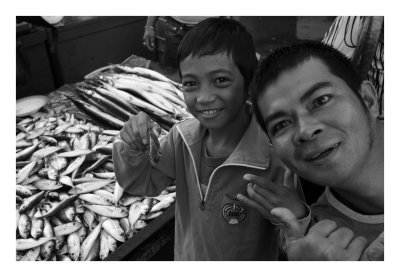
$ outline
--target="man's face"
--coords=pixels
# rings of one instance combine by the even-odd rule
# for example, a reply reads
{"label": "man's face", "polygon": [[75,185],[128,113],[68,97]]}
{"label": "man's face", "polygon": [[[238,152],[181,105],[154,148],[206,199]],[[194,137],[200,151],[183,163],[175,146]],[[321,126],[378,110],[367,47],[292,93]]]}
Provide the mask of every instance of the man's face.
{"label": "man's face", "polygon": [[370,132],[370,118],[355,95],[344,81],[330,72],[327,66],[318,59],[313,58],[304,62],[297,67],[285,72],[273,83],[265,89],[258,100],[258,106],[261,112],[265,126],[274,148],[283,162],[292,170],[300,176],[317,184],[334,187],[344,186],[353,180],[362,167],[369,151],[372,140]]}
{"label": "man's face", "polygon": [[231,57],[224,54],[217,54],[215,55],[209,55],[198,58],[188,57],[180,63],[180,68],[182,77],[183,91],[186,104],[189,110],[206,128],[213,129],[220,129],[233,124],[243,114],[245,101],[244,84],[244,80],[240,72]]}

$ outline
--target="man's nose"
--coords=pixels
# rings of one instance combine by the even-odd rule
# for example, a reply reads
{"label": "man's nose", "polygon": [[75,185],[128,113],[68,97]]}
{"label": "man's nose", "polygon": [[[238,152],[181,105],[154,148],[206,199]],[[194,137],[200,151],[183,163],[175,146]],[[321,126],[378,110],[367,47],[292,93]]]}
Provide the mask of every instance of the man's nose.
{"label": "man's nose", "polygon": [[294,143],[297,144],[302,144],[313,140],[317,138],[318,134],[319,134],[323,131],[323,127],[321,123],[313,117],[308,116],[306,117],[302,117],[302,118],[298,120],[298,124],[296,132],[294,136]]}

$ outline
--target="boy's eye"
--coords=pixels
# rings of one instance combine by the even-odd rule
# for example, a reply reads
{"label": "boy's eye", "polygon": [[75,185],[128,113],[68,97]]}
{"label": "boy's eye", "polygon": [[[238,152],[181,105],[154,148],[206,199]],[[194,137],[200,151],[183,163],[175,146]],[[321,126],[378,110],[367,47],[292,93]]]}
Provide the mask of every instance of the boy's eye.
{"label": "boy's eye", "polygon": [[230,80],[228,78],[224,77],[219,77],[215,79],[215,83],[217,84],[224,85],[222,84],[227,84]]}
{"label": "boy's eye", "polygon": [[323,105],[327,103],[331,98],[331,96],[325,95],[318,97],[313,101],[313,107],[318,107]]}
{"label": "boy's eye", "polygon": [[197,84],[193,81],[186,81],[182,83],[183,87],[183,90],[188,90],[193,89],[196,85]]}
{"label": "boy's eye", "polygon": [[285,120],[281,121],[272,126],[272,135],[274,135],[283,129],[287,126],[288,126],[290,122],[288,120]]}

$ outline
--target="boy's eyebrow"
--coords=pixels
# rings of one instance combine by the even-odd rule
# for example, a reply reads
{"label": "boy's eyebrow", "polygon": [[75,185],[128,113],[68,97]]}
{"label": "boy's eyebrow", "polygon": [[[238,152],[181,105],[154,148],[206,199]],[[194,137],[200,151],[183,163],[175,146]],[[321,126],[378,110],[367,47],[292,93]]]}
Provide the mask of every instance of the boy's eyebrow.
{"label": "boy's eyebrow", "polygon": [[[329,87],[333,85],[329,82],[318,82],[311,86],[300,98],[300,102],[302,103],[304,102],[311,97],[314,92],[322,88]],[[265,119],[264,117],[264,122],[265,126],[268,126],[268,122],[280,117],[285,116],[285,112],[281,111],[278,111],[278,112],[268,115]]]}

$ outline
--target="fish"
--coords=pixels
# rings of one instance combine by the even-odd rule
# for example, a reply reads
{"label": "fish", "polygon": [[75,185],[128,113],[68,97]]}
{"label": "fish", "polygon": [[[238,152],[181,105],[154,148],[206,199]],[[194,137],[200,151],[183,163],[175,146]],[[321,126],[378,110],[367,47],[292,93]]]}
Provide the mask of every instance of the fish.
{"label": "fish", "polygon": [[27,188],[24,186],[20,185],[16,185],[16,194],[19,196],[24,198],[29,197],[33,195],[32,191]]}
{"label": "fish", "polygon": [[47,143],[51,145],[57,145],[58,141],[53,137],[48,135],[41,135],[43,136],[39,136],[39,140]]}
{"label": "fish", "polygon": [[57,155],[53,155],[49,157],[47,162],[54,168],[59,171],[63,170],[67,165],[68,163],[67,159],[65,157],[61,157]]}
{"label": "fish", "polygon": [[134,203],[140,201],[140,202],[142,201],[144,197],[142,196],[136,196],[125,194],[121,197],[121,198],[119,202],[120,205],[125,206],[129,206]]}
{"label": "fish", "polygon": [[106,187],[103,187],[103,189],[99,189],[95,191],[93,191],[93,194],[98,195],[108,200],[110,203],[115,204],[113,201],[114,201],[114,197],[113,193],[110,192],[106,190],[105,191]]}
{"label": "fish", "polygon": [[56,180],[59,176],[59,171],[50,165],[49,165],[47,169],[47,175],[48,179],[52,180]]}
{"label": "fish", "polygon": [[41,159],[46,157],[63,149],[61,146],[49,146],[38,150],[32,154],[32,157],[36,159]]}
{"label": "fish", "polygon": [[72,195],[67,198],[63,200],[59,203],[53,207],[46,213],[40,216],[41,217],[36,217],[37,219],[44,218],[55,215],[56,214],[64,208],[66,207],[75,201],[78,197],[78,195]]}
{"label": "fish", "polygon": [[117,240],[106,232],[107,231],[104,231],[104,235],[107,239],[109,247],[110,252],[112,252],[116,250],[117,246]]}
{"label": "fish", "polygon": [[144,197],[146,198],[142,201],[141,212],[142,214],[146,215],[151,211],[153,204],[154,199],[149,197]]}
{"label": "fish", "polygon": [[113,182],[114,182],[114,180],[108,179],[109,180],[104,180],[92,182],[87,182],[79,184],[72,188],[67,192],[70,194],[83,194],[95,191]]}
{"label": "fish", "polygon": [[79,197],[81,199],[88,203],[93,204],[101,205],[105,205],[108,206],[113,204],[107,199],[102,197],[102,196],[90,193],[86,193],[84,194],[80,194]]}
{"label": "fish", "polygon": [[61,173],[61,175],[67,175],[71,173],[81,166],[85,160],[86,156],[87,155],[83,155],[78,157],[71,163],[70,163],[66,170]]}
{"label": "fish", "polygon": [[17,184],[21,183],[22,182],[26,179],[27,179],[29,175],[35,166],[37,162],[38,161],[34,160],[20,170],[17,175],[17,179],[16,180]]}
{"label": "fish", "polygon": [[83,171],[82,174],[83,175],[96,169],[106,162],[108,160],[108,156],[106,155],[101,156],[95,163],[94,163]]}
{"label": "fish", "polygon": [[165,197],[164,199],[157,203],[153,205],[150,211],[152,213],[160,211],[165,209],[175,202],[175,197],[173,196],[169,196],[171,197]]}
{"label": "fish", "polygon": [[33,145],[34,144],[30,141],[23,139],[20,140],[16,142],[16,147],[17,149],[21,148],[25,148]]}
{"label": "fish", "polygon": [[128,218],[130,225],[130,229],[133,230],[136,222],[140,217],[142,213],[142,202],[134,202],[129,208]]}
{"label": "fish", "polygon": [[35,239],[37,239],[43,235],[44,224],[44,220],[40,219],[35,219],[36,216],[41,216],[41,212],[39,208],[32,219],[31,236]]}
{"label": "fish", "polygon": [[[80,238],[80,242],[82,243],[86,237],[87,235],[87,230],[85,226],[83,224],[82,226],[78,231],[79,236]],[[76,216],[75,221],[82,223],[81,219],[78,216],[77,218]]]}
{"label": "fish", "polygon": [[147,223],[143,220],[139,219],[140,220],[137,220],[134,226],[134,229],[138,230],[143,229],[146,225],[147,227]]}
{"label": "fish", "polygon": [[31,140],[40,136],[45,132],[46,128],[47,127],[43,127],[39,128],[32,130],[26,138],[27,139]]}
{"label": "fish", "polygon": [[76,212],[75,205],[71,205],[66,207],[61,211],[65,216],[67,220],[65,221],[73,221],[76,215]]}
{"label": "fish", "polygon": [[72,178],[66,175],[62,175],[64,176],[60,176],[59,181],[62,184],[70,187],[73,188],[74,186]]}
{"label": "fish", "polygon": [[124,217],[119,219],[119,223],[125,234],[126,235],[128,235],[130,232],[130,225],[128,217]]}
{"label": "fish", "polygon": [[90,210],[86,208],[83,214],[83,219],[87,226],[88,226],[89,230],[92,230],[94,227],[95,217],[94,213]]}
{"label": "fish", "polygon": [[104,173],[93,172],[94,176],[99,177],[97,178],[108,179],[115,178],[115,172],[102,172]]}
{"label": "fish", "polygon": [[118,220],[116,220],[109,218],[103,222],[102,227],[106,232],[117,240],[117,241],[124,242],[126,241],[125,233],[121,226],[120,225]]}
{"label": "fish", "polygon": [[30,197],[24,199],[24,201],[20,207],[19,210],[20,213],[24,213],[26,211],[30,209],[38,203],[43,199],[45,195],[45,191],[42,191],[35,194]]}
{"label": "fish", "polygon": [[18,142],[18,141],[23,139],[27,137],[27,134],[23,132],[19,132],[16,136],[16,142]]}
{"label": "fish", "polygon": [[67,235],[69,235],[79,230],[82,226],[82,224],[78,222],[70,222],[65,224],[57,226],[54,227],[54,232],[56,237]]}
{"label": "fish", "polygon": [[155,218],[159,216],[164,212],[162,211],[155,211],[157,212],[152,212],[147,215],[143,215],[142,213],[139,218],[139,219],[144,220],[150,220]]}
{"label": "fish", "polygon": [[101,260],[103,260],[109,255],[110,249],[107,237],[104,233],[106,232],[105,230],[101,230],[100,237],[100,247],[99,256]]}
{"label": "fish", "polygon": [[42,179],[40,180],[35,182],[34,185],[36,188],[42,191],[51,191],[60,189],[63,186],[57,182],[58,181],[46,179]]}
{"label": "fish", "polygon": [[60,201],[58,192],[53,191],[49,191],[48,195],[47,193],[47,198],[51,201],[58,201],[56,202]]}
{"label": "fish", "polygon": [[64,152],[57,154],[57,157],[61,157],[70,158],[78,157],[83,155],[87,155],[95,151],[88,149],[76,149],[78,150],[67,151],[69,152]]}
{"label": "fish", "polygon": [[77,261],[79,259],[80,253],[80,249],[81,239],[79,233],[79,231],[76,231],[68,235],[67,240],[68,253],[73,261]]}
{"label": "fish", "polygon": [[89,253],[100,233],[103,221],[105,220],[103,218],[98,225],[90,232],[82,243],[80,252],[81,260],[86,260],[87,256],[88,258]]}
{"label": "fish", "polygon": [[98,205],[92,204],[83,204],[85,207],[91,210],[95,213],[106,217],[116,218],[120,218],[128,216],[128,212],[126,208],[125,207],[107,206]]}
{"label": "fish", "polygon": [[28,215],[24,213],[23,213],[19,215],[18,229],[19,233],[22,238],[26,239],[30,236],[31,230],[31,221]]}
{"label": "fish", "polygon": [[24,239],[17,239],[16,242],[16,250],[20,250],[21,251],[31,249],[42,245],[52,240],[54,240],[54,237],[42,237],[36,240],[32,238]]}
{"label": "fish", "polygon": [[63,255],[56,255],[56,260],[59,261],[72,261],[71,258],[67,257],[69,256]]}
{"label": "fish", "polygon": [[88,254],[85,260],[86,261],[93,261],[98,260],[100,251],[100,234],[95,240],[93,245]]}
{"label": "fish", "polygon": [[114,199],[113,203],[117,204],[121,198],[123,194],[124,190],[123,189],[118,183],[116,180],[114,190]]}
{"label": "fish", "polygon": [[26,252],[26,254],[19,260],[22,261],[36,261],[39,256],[40,252],[40,246],[36,246],[38,247],[35,247]]}
{"label": "fish", "polygon": [[57,248],[56,255],[63,255],[68,254],[68,247],[67,243],[63,243],[65,244],[59,249],[58,250]]}
{"label": "fish", "polygon": [[52,240],[49,240],[43,244],[42,248],[45,250],[43,251],[49,255],[53,255],[54,254],[56,249],[55,236],[53,228],[51,224],[47,218],[45,218],[44,221],[43,237],[46,238],[52,238]]}

